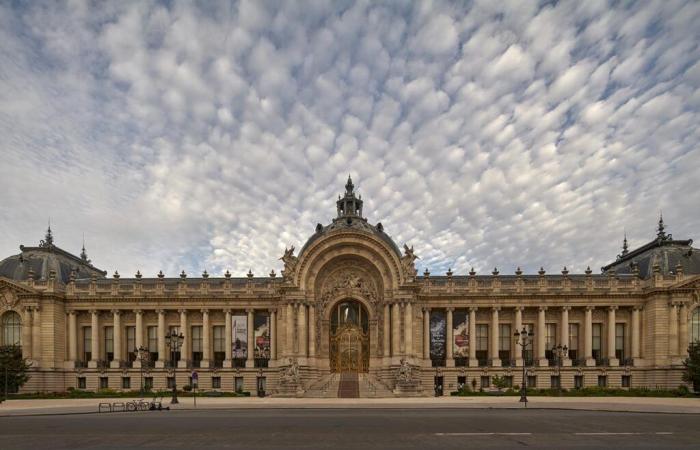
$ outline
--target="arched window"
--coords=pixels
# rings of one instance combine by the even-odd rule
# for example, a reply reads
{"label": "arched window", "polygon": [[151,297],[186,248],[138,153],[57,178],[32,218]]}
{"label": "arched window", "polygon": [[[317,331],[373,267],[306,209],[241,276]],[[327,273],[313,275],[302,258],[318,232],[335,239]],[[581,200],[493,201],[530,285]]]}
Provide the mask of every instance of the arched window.
{"label": "arched window", "polygon": [[696,308],[693,312],[691,318],[691,326],[690,343],[693,344],[700,343],[700,308]]}
{"label": "arched window", "polygon": [[8,311],[3,316],[0,324],[2,329],[1,337],[2,339],[0,343],[3,345],[21,345],[21,322],[19,314],[13,311]]}

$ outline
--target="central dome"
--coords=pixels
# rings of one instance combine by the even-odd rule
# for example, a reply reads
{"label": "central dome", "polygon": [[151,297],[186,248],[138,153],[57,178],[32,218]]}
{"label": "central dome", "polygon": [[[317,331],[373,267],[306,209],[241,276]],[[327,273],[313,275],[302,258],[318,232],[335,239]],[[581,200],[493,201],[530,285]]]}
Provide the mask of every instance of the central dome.
{"label": "central dome", "polygon": [[354,187],[350,175],[345,186],[345,192],[344,196],[339,196],[337,203],[337,217],[333,219],[331,223],[325,226],[321,224],[317,224],[315,233],[309,238],[298,254],[301,256],[309,245],[323,236],[324,236],[339,230],[355,230],[372,234],[378,237],[388,244],[393,250],[397,256],[402,257],[399,248],[390,236],[384,232],[383,224],[379,223],[373,225],[368,222],[366,218],[362,217],[362,210],[363,202],[361,196],[355,196]]}

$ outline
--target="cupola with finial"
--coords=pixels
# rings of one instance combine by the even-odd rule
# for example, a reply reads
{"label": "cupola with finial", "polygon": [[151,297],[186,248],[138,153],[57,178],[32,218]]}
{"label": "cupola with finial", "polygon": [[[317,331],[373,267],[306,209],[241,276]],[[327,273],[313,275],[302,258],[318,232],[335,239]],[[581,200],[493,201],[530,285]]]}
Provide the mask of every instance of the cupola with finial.
{"label": "cupola with finial", "polygon": [[362,218],[362,208],[363,202],[360,195],[359,199],[354,192],[354,185],[349,174],[345,189],[345,194],[337,200],[337,211],[338,217],[357,217]]}
{"label": "cupola with finial", "polygon": [[50,219],[47,231],[44,239],[40,241],[39,247],[44,248],[52,248],[54,245],[52,231],[50,225]]}

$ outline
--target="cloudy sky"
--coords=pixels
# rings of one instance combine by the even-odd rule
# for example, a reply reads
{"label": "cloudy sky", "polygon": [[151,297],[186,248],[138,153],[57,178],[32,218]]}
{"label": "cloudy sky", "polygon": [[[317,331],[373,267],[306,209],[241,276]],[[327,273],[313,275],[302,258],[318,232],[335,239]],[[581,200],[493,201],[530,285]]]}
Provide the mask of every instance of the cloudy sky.
{"label": "cloudy sky", "polygon": [[675,238],[700,238],[700,1],[621,2],[567,1],[538,6],[533,2],[363,2],[314,0],[302,2],[107,2],[0,2],[0,256],[17,254],[19,244],[34,245],[42,238],[49,216],[58,246],[78,254],[84,233],[89,256],[98,267],[130,277],[138,268],[149,277],[161,269],[168,274],[230,271],[263,275],[282,266],[278,259],[287,244],[300,248],[319,222],[328,223],[335,214],[335,201],[350,173],[365,202],[365,214],[372,223],[380,222],[400,246],[406,241],[416,248],[419,270],[467,272],[471,266],[481,272],[547,269],[558,273],[564,265],[577,272],[611,262],[619,252],[625,229],[632,247],[653,239],[660,209]]}

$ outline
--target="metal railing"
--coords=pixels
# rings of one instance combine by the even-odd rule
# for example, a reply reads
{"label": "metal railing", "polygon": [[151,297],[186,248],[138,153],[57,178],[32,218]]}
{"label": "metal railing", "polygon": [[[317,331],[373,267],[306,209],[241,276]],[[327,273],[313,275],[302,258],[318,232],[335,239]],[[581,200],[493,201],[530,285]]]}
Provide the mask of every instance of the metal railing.
{"label": "metal railing", "polygon": [[488,365],[488,358],[479,358],[477,359],[478,363],[478,366],[481,367],[487,367]]}
{"label": "metal railing", "polygon": [[516,365],[515,359],[501,359],[501,363],[502,367],[515,367]]}
{"label": "metal railing", "polygon": [[233,368],[245,368],[246,364],[246,358],[235,358],[232,360],[232,364]]}
{"label": "metal railing", "polygon": [[434,367],[446,367],[446,360],[443,358],[435,358],[437,359],[431,358],[431,366]]}
{"label": "metal railing", "polygon": [[215,359],[214,361],[213,359],[212,366],[215,368],[223,368],[223,364],[224,362],[223,360]]}
{"label": "metal railing", "polygon": [[468,366],[469,358],[465,357],[455,357],[454,359],[455,363],[455,367],[466,367]]}
{"label": "metal railing", "polygon": [[254,367],[257,368],[267,368],[269,364],[269,359],[267,358],[255,358],[254,361]]}

